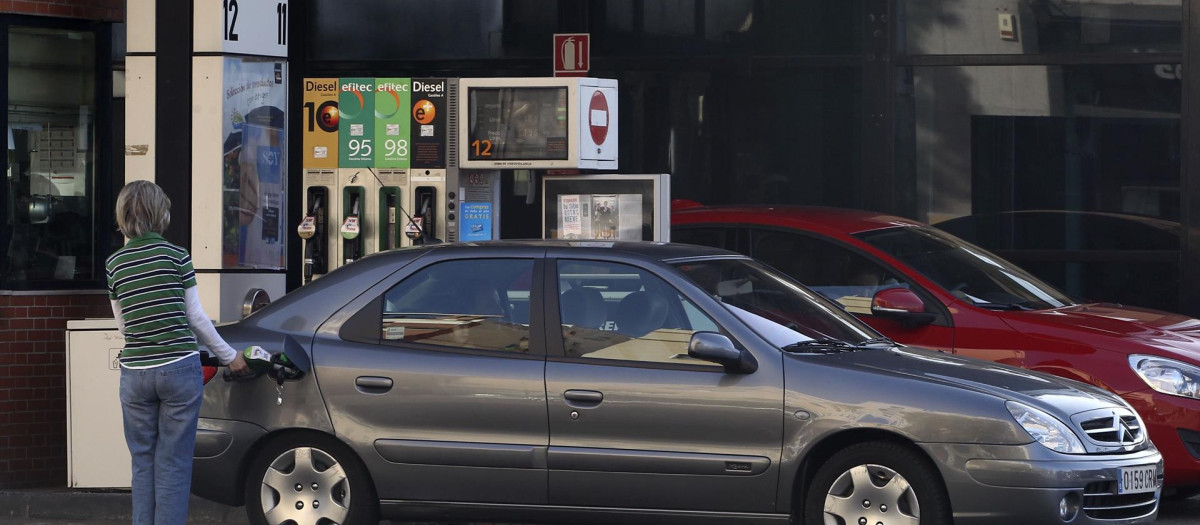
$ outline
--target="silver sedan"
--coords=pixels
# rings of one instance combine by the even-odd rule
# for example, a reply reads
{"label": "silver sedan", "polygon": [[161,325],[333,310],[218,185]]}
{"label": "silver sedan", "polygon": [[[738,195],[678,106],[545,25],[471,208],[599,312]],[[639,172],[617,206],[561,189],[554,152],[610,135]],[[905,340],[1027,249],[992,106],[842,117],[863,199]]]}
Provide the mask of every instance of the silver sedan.
{"label": "silver sedan", "polygon": [[752,259],[715,249],[669,244],[530,241],[440,245],[380,253],[345,266],[220,331],[235,346],[261,345],[277,355],[259,377],[208,383],[196,447],[193,492],[228,505],[245,505],[251,524],[371,523],[380,519],[537,522],[893,524],[1136,524],[1153,522],[1158,508],[1163,463],[1136,414],[1118,397],[1087,385],[1020,369],[896,345],[821,296]]}

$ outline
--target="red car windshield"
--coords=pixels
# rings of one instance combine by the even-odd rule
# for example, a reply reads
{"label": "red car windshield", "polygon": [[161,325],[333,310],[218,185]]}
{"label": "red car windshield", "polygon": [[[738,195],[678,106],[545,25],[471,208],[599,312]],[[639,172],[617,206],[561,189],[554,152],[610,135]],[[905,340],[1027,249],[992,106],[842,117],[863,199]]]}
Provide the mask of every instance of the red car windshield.
{"label": "red car windshield", "polygon": [[879,333],[822,296],[805,288],[789,278],[753,260],[741,258],[691,260],[673,264],[686,276],[720,301],[752,329],[771,343],[781,348],[799,343],[835,340],[855,345],[884,338]]}
{"label": "red car windshield", "polygon": [[858,238],[888,254],[919,272],[955,296],[973,303],[979,307],[998,310],[1038,310],[1072,305],[1073,301],[1064,294],[1011,263],[985,250],[935,228],[914,226],[890,228],[857,234]]}

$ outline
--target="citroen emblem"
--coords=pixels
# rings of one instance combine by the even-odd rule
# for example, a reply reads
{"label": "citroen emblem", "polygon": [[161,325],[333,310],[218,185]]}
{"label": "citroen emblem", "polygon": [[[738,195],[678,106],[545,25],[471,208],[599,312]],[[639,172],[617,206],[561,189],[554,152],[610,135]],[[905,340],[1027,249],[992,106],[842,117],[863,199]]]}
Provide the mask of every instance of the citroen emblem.
{"label": "citroen emblem", "polygon": [[1132,430],[1127,423],[1118,416],[1115,418],[1120,434],[1120,442],[1123,444],[1132,444],[1136,442],[1136,438],[1133,434]]}

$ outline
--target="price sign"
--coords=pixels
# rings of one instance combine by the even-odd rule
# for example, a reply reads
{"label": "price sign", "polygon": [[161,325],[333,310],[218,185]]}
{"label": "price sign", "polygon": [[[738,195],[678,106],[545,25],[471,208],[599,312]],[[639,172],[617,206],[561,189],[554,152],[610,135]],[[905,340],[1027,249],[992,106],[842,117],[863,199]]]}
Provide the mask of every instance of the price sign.
{"label": "price sign", "polygon": [[305,78],[304,83],[304,92],[303,115],[305,122],[303,141],[304,153],[304,167],[309,169],[322,168],[336,168],[338,161],[338,150],[339,116],[338,107],[339,83],[337,78]]}
{"label": "price sign", "polygon": [[446,167],[446,127],[448,110],[447,101],[448,92],[446,79],[413,79],[411,83],[412,89],[412,101],[410,129],[413,154],[410,168],[421,169],[442,169]]}
{"label": "price sign", "polygon": [[411,156],[409,107],[411,98],[410,78],[378,78],[376,82],[374,113],[375,121],[375,140],[378,149],[375,153],[375,167],[409,169]]}
{"label": "price sign", "polygon": [[374,116],[376,80],[369,78],[343,78],[340,82],[339,102],[338,107],[340,115],[338,128],[339,138],[339,168],[372,167],[376,153]]}
{"label": "price sign", "polygon": [[195,39],[195,52],[216,52],[277,57],[286,57],[289,40],[289,29],[290,21],[288,0],[223,0],[219,1],[195,1],[194,11],[197,31]]}

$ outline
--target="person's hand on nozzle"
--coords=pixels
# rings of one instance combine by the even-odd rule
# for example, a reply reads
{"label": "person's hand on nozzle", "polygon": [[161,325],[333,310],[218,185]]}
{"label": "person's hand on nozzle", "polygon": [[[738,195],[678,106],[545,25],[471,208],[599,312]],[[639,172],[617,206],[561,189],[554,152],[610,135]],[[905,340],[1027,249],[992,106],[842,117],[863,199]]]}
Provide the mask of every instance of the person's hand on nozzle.
{"label": "person's hand on nozzle", "polygon": [[236,376],[240,376],[247,375],[250,371],[249,367],[246,362],[242,353],[238,353],[233,361],[230,362],[227,366],[230,372]]}

